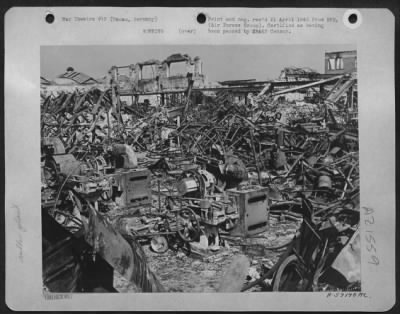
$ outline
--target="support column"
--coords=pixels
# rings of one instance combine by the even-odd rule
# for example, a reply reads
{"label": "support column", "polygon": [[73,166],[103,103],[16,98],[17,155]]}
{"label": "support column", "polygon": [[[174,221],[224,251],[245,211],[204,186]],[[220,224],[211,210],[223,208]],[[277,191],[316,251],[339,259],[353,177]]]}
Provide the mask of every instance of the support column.
{"label": "support column", "polygon": [[163,107],[165,104],[165,95],[163,92],[161,95],[161,106]]}

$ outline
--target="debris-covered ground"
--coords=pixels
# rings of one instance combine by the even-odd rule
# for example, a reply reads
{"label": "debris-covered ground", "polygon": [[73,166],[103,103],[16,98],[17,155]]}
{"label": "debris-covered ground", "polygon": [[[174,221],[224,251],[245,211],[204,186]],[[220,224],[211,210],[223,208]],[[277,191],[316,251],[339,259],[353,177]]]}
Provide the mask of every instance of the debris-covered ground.
{"label": "debris-covered ground", "polygon": [[[284,85],[281,81],[267,83],[256,93],[247,93],[239,100],[233,87],[203,91],[199,88],[193,89],[193,79],[188,78],[182,95],[164,93],[153,102],[125,102],[117,86],[68,91],[48,89],[42,93],[42,207],[72,234],[82,234],[97,254],[114,268],[114,287],[121,292],[153,291],[192,292],[233,291],[228,279],[242,283],[238,291],[314,291],[332,289],[358,289],[360,280],[359,224],[359,179],[356,74],[316,78],[316,73],[296,85]],[[228,270],[244,255],[243,274]]]}
{"label": "debris-covered ground", "polygon": [[[277,220],[271,220],[268,230],[258,235],[247,245],[236,244],[233,242],[228,242],[227,246],[220,252],[212,254],[206,257],[190,256],[181,251],[177,252],[172,250],[160,254],[152,251],[149,245],[144,245],[144,249],[151,267],[157,275],[160,281],[169,292],[214,292],[218,290],[222,278],[226,269],[237,255],[244,254],[251,260],[251,266],[248,270],[247,277],[243,278],[243,284],[259,279],[266,270],[271,268],[277,261],[282,250],[271,250],[267,248],[279,247],[291,241],[294,236],[299,224],[298,222]],[[121,292],[137,292],[137,287],[116,273],[115,276],[115,288]],[[261,287],[257,286],[248,291],[262,291]]]}

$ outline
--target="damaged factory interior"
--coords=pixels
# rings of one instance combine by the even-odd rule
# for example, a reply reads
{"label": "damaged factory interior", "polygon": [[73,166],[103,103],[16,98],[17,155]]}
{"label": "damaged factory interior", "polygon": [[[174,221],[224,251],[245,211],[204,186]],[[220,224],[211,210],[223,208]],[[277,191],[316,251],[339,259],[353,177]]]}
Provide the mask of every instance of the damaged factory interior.
{"label": "damaged factory interior", "polygon": [[251,79],[216,81],[208,80],[201,56],[175,53],[162,60],[152,59],[127,65],[106,65],[109,69],[100,80],[73,69],[73,64],[54,80],[41,76],[41,193],[43,290],[49,292],[112,292],[116,293],[157,292],[234,292],[323,291],[361,291],[361,261],[359,228],[360,190],[358,141],[357,51],[333,51],[320,55],[325,71],[287,65],[275,79],[261,80]]}

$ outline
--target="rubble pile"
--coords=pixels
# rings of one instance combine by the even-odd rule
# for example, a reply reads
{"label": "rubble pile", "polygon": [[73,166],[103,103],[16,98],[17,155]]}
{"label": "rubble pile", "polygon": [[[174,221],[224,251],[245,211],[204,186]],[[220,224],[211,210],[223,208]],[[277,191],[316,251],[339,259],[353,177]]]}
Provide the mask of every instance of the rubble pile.
{"label": "rubble pile", "polygon": [[[198,91],[192,95],[190,83],[186,94],[168,103],[136,102],[130,105],[121,100],[117,86],[43,94],[41,107],[42,157],[42,209],[73,234],[83,233],[95,252],[107,261],[130,285],[134,284],[143,291],[232,291],[225,285],[231,275],[226,269],[244,254],[249,261],[248,275],[240,278],[242,291],[317,291],[337,289],[347,290],[359,288],[359,176],[358,131],[353,89],[351,97],[347,91],[357,83],[353,74],[328,80],[321,80],[320,85],[333,81],[328,89],[306,95],[300,88],[284,88],[274,91],[267,86],[257,94],[247,94],[245,99],[233,102],[228,91],[212,93]],[[132,245],[135,253],[127,253]]]}

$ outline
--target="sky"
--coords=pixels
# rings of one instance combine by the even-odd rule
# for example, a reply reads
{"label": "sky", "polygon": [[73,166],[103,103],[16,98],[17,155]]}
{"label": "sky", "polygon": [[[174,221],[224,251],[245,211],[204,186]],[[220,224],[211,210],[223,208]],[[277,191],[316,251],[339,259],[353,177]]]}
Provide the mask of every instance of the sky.
{"label": "sky", "polygon": [[113,65],[119,66],[133,64],[151,59],[165,60],[169,55],[176,53],[188,54],[193,58],[198,55],[203,61],[203,72],[207,77],[209,81],[217,81],[247,79],[265,80],[277,78],[283,68],[290,66],[303,67],[309,67],[324,74],[324,52],[351,50],[356,50],[356,45],[195,45],[147,46],[143,45],[125,46],[109,45],[105,46],[41,46],[41,76],[51,80],[64,72],[71,65],[75,70],[96,78],[103,77]]}

